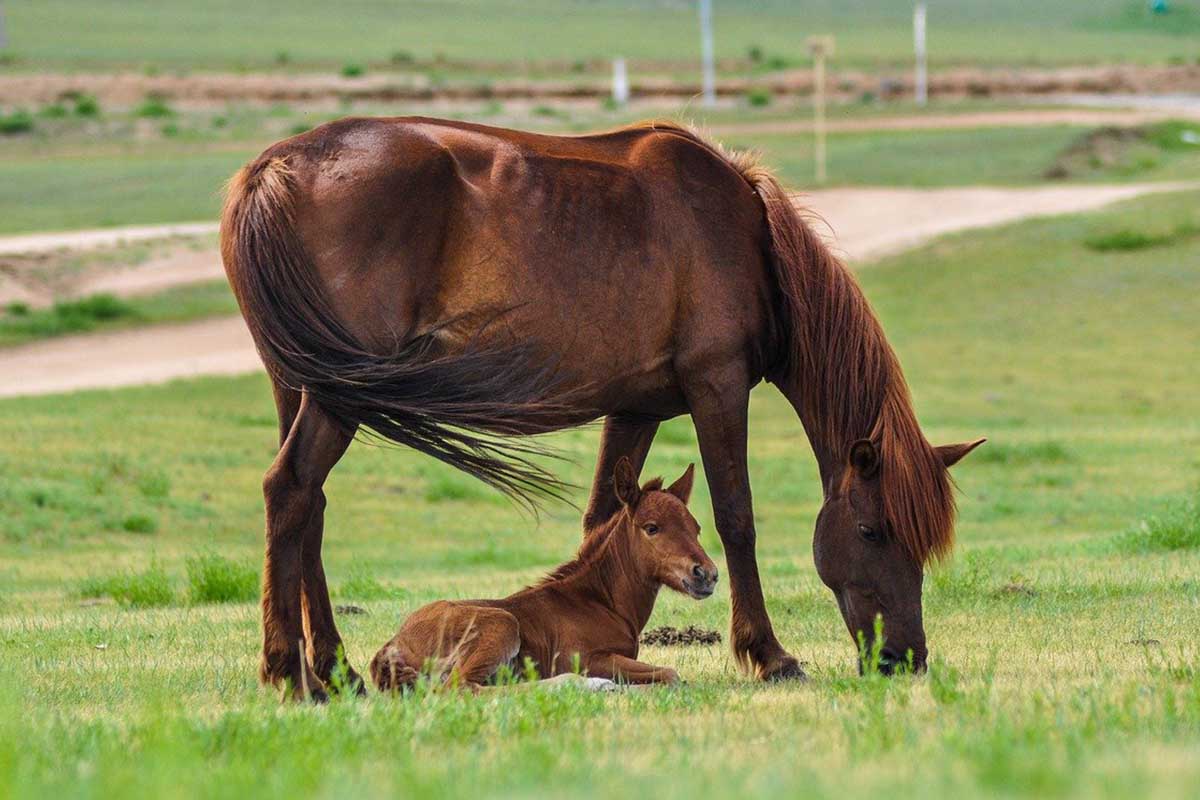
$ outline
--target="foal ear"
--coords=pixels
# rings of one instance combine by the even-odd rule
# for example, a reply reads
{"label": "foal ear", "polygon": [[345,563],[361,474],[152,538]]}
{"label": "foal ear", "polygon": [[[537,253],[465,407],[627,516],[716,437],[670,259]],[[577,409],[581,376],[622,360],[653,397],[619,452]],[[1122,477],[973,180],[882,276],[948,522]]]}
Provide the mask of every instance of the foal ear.
{"label": "foal ear", "polygon": [[985,438],[980,438],[975,441],[937,446],[935,450],[946,468],[952,467],[977,447],[988,440]]}
{"label": "foal ear", "polygon": [[683,475],[667,488],[667,492],[675,496],[686,505],[689,501],[693,486],[694,480],[694,463],[690,463]]}
{"label": "foal ear", "polygon": [[637,481],[637,476],[632,464],[628,457],[622,456],[615,465],[613,478],[614,490],[617,497],[623,505],[632,508],[636,506],[640,498],[641,491]]}
{"label": "foal ear", "polygon": [[870,439],[861,439],[856,441],[851,445],[848,457],[850,466],[856,471],[861,478],[868,479],[874,476],[878,472],[880,461],[878,449]]}

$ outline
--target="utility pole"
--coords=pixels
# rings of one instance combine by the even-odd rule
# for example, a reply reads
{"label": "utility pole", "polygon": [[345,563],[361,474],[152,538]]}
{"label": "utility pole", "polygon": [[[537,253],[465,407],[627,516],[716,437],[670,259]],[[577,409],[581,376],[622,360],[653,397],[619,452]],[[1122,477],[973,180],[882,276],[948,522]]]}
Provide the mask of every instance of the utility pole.
{"label": "utility pole", "polygon": [[832,56],[834,51],[834,39],[832,35],[808,37],[807,44],[809,50],[814,59],[814,83],[813,88],[815,144],[814,149],[815,171],[815,179],[818,184],[824,184],[827,178],[826,161],[826,128],[825,109],[826,105],[825,90],[825,59]]}
{"label": "utility pole", "polygon": [[703,105],[711,107],[716,103],[714,52],[712,21],[712,0],[699,0],[699,10],[701,34]]}
{"label": "utility pole", "polygon": [[926,34],[926,6],[924,2],[918,2],[914,9],[913,23],[915,58],[915,75],[914,92],[916,105],[923,108],[927,103],[928,98],[927,77]]}

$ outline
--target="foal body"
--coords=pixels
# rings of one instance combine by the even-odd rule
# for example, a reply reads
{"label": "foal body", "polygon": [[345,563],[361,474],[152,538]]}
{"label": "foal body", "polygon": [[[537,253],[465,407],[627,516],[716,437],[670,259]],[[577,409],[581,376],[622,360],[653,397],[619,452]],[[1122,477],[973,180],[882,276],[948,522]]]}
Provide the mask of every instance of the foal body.
{"label": "foal body", "polygon": [[607,523],[589,534],[575,559],[559,567],[539,583],[499,600],[436,601],[414,612],[371,662],[371,673],[376,686],[386,691],[415,683],[423,667],[432,664],[434,677],[448,678],[454,675],[472,689],[481,686],[506,665],[519,674],[528,659],[543,678],[584,669],[589,676],[631,683],[675,683],[679,678],[673,669],[637,662],[639,637],[650,616],[660,587],[665,585],[700,600],[712,594],[718,570],[698,543],[699,526],[685,506],[694,480],[692,467],[666,491],[656,480],[639,489],[631,462],[622,458],[613,475],[623,509]]}

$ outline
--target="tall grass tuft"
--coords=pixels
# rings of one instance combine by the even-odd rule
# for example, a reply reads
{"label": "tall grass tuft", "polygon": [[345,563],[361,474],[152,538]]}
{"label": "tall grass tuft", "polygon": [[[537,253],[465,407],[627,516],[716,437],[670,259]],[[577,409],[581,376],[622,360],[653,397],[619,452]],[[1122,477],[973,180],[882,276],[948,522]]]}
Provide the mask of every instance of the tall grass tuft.
{"label": "tall grass tuft", "polygon": [[187,559],[186,565],[188,585],[188,598],[193,604],[250,602],[256,599],[259,593],[259,577],[256,568],[248,564],[233,561],[215,553],[210,552]]}
{"label": "tall grass tuft", "polygon": [[79,595],[84,598],[110,597],[124,608],[145,608],[166,606],[175,602],[175,596],[170,580],[165,571],[158,563],[153,561],[146,570],[136,573],[126,573],[107,577],[95,576],[84,581],[79,588]]}
{"label": "tall grass tuft", "polygon": [[1130,554],[1164,552],[1200,548],[1200,503],[1195,498],[1185,502],[1174,505],[1161,514],[1148,517],[1133,528],[1119,535],[1116,540],[1116,545],[1119,550]]}

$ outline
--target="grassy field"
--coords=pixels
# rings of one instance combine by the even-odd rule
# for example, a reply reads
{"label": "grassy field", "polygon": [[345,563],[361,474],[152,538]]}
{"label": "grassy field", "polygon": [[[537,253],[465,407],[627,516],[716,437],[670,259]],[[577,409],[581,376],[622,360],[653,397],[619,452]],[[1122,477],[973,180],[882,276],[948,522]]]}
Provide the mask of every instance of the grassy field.
{"label": "grassy field", "polygon": [[[347,113],[375,114],[404,113],[405,109],[372,107],[310,113],[280,105],[272,109],[237,108],[207,112],[171,112],[162,118],[144,118],[135,112],[104,113],[98,118],[38,118],[33,132],[0,140],[0,234],[130,224],[215,219],[224,182],[243,163],[275,140]],[[830,185],[911,185],[1032,184],[1041,182],[1066,149],[1090,133],[1088,128],[1068,126],[955,130],[876,131],[832,134],[828,143]],[[727,109],[707,114],[675,106],[632,113],[565,107],[507,108],[496,104],[463,109],[452,115],[480,122],[558,132],[602,130],[645,116],[671,116],[705,125],[730,145],[762,150],[786,181],[798,189],[813,186],[812,137],[803,127],[808,110],[791,105],[761,109]],[[1181,180],[1200,177],[1200,147],[1180,140],[1182,130],[1200,131],[1200,125],[1190,124],[1152,127],[1147,141],[1115,143],[1099,161],[1086,147],[1068,177],[1073,180]],[[798,123],[797,133],[747,132],[756,123],[773,124],[790,119]],[[835,112],[843,118],[863,118],[880,112],[877,106],[850,105]],[[979,109],[978,103],[947,103],[946,113]],[[722,124],[738,124],[737,134],[721,136]]]}
{"label": "grassy field", "polygon": [[[0,548],[0,793],[7,797],[135,795],[146,796],[624,796],[913,794],[918,796],[1195,797],[1200,790],[1200,655],[1195,634],[1200,601],[1200,408],[1194,367],[1200,360],[1200,243],[1197,193],[1147,198],[1094,215],[1053,219],[949,238],[864,270],[862,280],[906,366],[928,434],[935,442],[987,435],[991,441],[955,471],[962,492],[959,553],[925,579],[931,673],[920,678],[860,679],[835,605],[811,568],[810,535],[821,491],[799,424],[782,398],[766,387],[753,396],[751,456],[766,591],[780,637],[808,664],[809,684],[760,686],[738,676],[724,648],[647,649],[645,659],[677,667],[689,683],[679,688],[613,696],[536,692],[480,699],[434,694],[339,703],[326,708],[282,707],[255,683],[258,634],[253,575],[261,549],[261,474],[273,455],[275,422],[264,378],[220,379],[0,403]],[[434,597],[507,593],[569,555],[578,539],[578,513],[553,507],[537,525],[480,487],[412,453],[356,444],[330,480],[325,558],[336,602],[357,604],[370,613],[340,618],[352,662],[363,666],[406,611]],[[664,595],[651,623],[725,628],[730,609],[723,589],[704,604]],[[698,456],[691,428],[684,418],[665,425],[650,456],[649,472],[672,475]],[[596,447],[595,429],[556,435],[570,480],[585,482]],[[693,500],[710,554],[720,557],[705,490]]]}
{"label": "grassy field", "polygon": [[[380,66],[417,59],[559,60],[569,63],[619,55],[637,59],[698,59],[698,30],[693,3],[656,0],[459,0],[435,3],[424,0],[348,0],[335,6],[316,0],[253,4],[223,0],[197,4],[173,0],[126,0],[118,4],[67,0],[19,0],[5,4],[9,22],[10,50],[17,68],[286,69],[336,69],[347,63]],[[1195,0],[1172,0],[1172,14],[1153,15],[1144,0],[1109,0],[1048,4],[1016,0],[931,0],[930,7],[930,54],[934,66],[963,63],[1036,64],[1120,61],[1162,62],[1170,58],[1192,60],[1200,54],[1192,37],[1200,28],[1200,11]],[[720,57],[744,58],[754,47],[770,58],[802,63],[805,36],[830,32],[838,36],[837,60],[841,65],[874,66],[907,63],[911,57],[911,4],[885,0],[790,2],[786,0],[722,0],[715,4],[716,50]]]}

